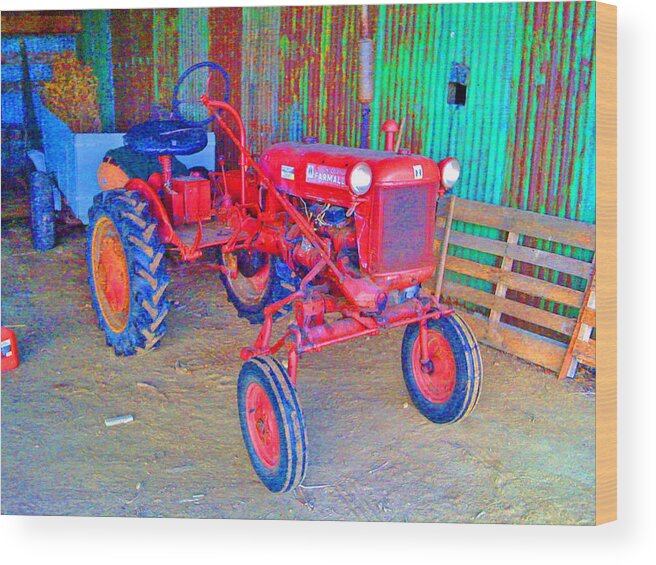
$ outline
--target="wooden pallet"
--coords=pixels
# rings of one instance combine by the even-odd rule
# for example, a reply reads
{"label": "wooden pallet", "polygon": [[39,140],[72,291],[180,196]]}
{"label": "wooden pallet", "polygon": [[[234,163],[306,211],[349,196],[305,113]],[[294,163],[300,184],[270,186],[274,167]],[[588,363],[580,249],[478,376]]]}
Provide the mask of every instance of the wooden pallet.
{"label": "wooden pallet", "polygon": [[[595,225],[453,197],[441,201],[438,207],[438,226],[436,234],[436,247],[440,250],[435,288],[444,301],[466,309],[464,316],[481,342],[510,353],[559,373],[567,354],[568,344],[577,327],[576,313],[585,303],[585,292],[546,280],[545,272],[554,272],[581,278],[588,284],[594,272],[594,263],[528,246],[539,240],[553,242],[595,252]],[[462,249],[468,249],[495,260],[488,264],[459,256]],[[535,303],[559,303],[574,314],[567,317]],[[476,235],[473,226],[497,229],[492,236]],[[448,272],[460,274],[462,279],[476,282],[455,282]],[[594,358],[593,342],[584,361],[589,364]],[[492,291],[480,290],[479,280],[488,284]],[[521,274],[516,267],[519,262],[524,268]],[[441,245],[447,236],[447,248]]]}
{"label": "wooden pallet", "polygon": [[596,367],[596,340],[592,338],[593,332],[596,326],[596,273],[594,273],[588,284],[582,307],[563,362],[558,378],[560,380],[566,377],[574,377],[579,363],[592,367]]}

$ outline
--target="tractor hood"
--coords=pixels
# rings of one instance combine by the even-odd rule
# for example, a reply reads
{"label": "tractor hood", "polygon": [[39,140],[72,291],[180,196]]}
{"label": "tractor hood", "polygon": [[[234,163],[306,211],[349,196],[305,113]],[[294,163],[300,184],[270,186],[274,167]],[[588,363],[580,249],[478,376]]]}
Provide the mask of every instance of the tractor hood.
{"label": "tractor hood", "polygon": [[340,206],[349,206],[355,202],[357,198],[350,188],[350,171],[360,163],[365,163],[371,168],[372,178],[370,193],[374,192],[373,188],[382,185],[417,184],[440,183],[440,172],[438,166],[433,160],[419,155],[352,148],[326,144],[287,142],[273,145],[262,154],[259,164],[278,189],[286,193],[305,198],[320,200]]}

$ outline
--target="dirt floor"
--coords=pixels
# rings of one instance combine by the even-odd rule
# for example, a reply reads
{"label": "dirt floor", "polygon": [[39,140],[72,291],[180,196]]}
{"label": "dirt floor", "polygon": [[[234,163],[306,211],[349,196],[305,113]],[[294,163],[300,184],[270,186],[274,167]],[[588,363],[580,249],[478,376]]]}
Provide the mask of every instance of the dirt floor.
{"label": "dirt floor", "polygon": [[[171,265],[169,330],[158,351],[130,358],[115,357],[97,327],[86,280],[84,229],[60,229],[58,247],[40,254],[31,249],[26,206],[6,189],[3,195],[2,252],[2,324],[12,326],[17,335],[22,363],[18,369],[2,374],[2,514],[270,519],[592,524],[594,520],[595,481],[594,436],[595,381],[588,375],[558,383],[552,374],[483,345],[484,387],[477,410],[465,420],[450,426],[437,426],[424,419],[410,402],[400,373],[401,329],[383,336],[351,342],[302,359],[299,373],[299,391],[308,429],[309,467],[303,486],[286,495],[273,495],[257,480],[242,442],[236,405],[236,382],[240,367],[239,348],[252,343],[258,329],[236,316],[216,275],[197,266]],[[107,428],[105,418],[130,414],[135,421]]]}

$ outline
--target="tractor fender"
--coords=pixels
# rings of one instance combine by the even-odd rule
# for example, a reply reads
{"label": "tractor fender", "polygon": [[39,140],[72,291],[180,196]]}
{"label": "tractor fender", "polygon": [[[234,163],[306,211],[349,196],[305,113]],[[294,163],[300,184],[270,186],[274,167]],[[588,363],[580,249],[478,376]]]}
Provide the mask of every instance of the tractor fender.
{"label": "tractor fender", "polygon": [[155,188],[148,183],[138,178],[133,178],[127,184],[125,189],[129,191],[131,190],[139,192],[149,203],[149,209],[151,216],[157,221],[157,231],[162,243],[175,243],[176,235],[171,223],[167,212]]}

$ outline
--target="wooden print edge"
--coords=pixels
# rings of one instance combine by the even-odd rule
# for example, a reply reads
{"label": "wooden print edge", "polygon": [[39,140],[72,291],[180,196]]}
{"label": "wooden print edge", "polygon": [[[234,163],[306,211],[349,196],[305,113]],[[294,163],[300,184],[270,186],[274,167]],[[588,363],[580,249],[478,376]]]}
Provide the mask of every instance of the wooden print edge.
{"label": "wooden print edge", "polygon": [[596,2],[596,23],[597,89],[596,110],[597,132],[596,157],[596,213],[597,235],[596,239],[598,280],[597,291],[596,452],[596,504],[595,521],[597,525],[616,520],[617,514],[617,297],[617,6]]}

